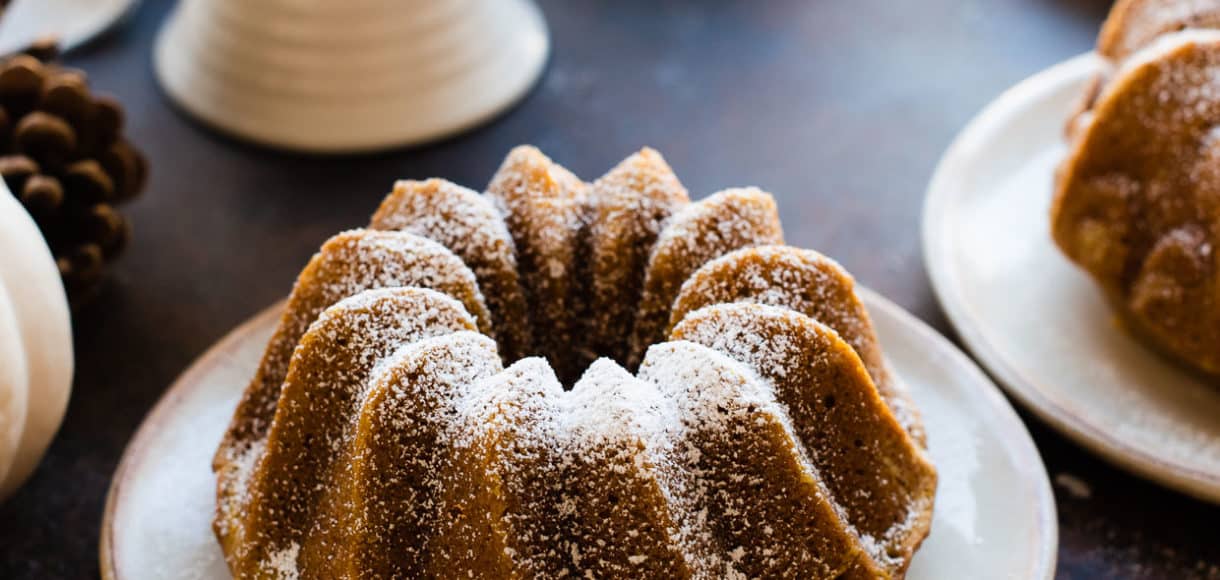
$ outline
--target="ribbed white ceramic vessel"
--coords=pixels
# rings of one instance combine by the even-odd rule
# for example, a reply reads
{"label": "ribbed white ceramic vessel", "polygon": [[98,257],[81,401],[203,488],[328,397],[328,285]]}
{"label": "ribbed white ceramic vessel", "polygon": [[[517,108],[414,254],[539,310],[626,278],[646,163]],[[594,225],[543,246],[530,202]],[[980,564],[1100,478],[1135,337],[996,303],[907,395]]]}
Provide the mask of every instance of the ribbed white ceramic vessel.
{"label": "ribbed white ceramic vessel", "polygon": [[413,144],[448,136],[490,119],[522,97],[541,74],[549,49],[547,30],[540,12],[531,0],[182,0],[161,32],[155,50],[155,70],[166,91],[184,110],[225,133],[271,146],[314,152],[360,152]]}

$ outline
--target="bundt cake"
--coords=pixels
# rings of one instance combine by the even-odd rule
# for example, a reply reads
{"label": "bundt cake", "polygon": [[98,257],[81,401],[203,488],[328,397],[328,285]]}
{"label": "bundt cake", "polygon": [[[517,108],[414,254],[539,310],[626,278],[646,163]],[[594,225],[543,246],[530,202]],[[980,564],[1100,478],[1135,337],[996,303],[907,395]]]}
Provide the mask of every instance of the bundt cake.
{"label": "bundt cake", "polygon": [[372,219],[371,229],[343,232],[327,242],[301,273],[277,329],[213,460],[218,482],[215,531],[232,573],[241,578],[589,577],[642,578],[901,578],[930,527],[937,475],[924,450],[920,417],[886,364],[849,275],[823,255],[784,246],[773,199],[757,189],[730,189],[693,203],[660,154],[645,148],[589,186],[533,148],[514,149],[483,195],[441,180],[399,182]]}
{"label": "bundt cake", "polygon": [[1105,58],[1115,62],[1121,61],[1152,42],[1162,35],[1186,29],[1220,28],[1220,0],[1117,0],[1102,27],[1097,44],[1098,53]]}
{"label": "bundt cake", "polygon": [[534,340],[535,347],[548,354],[548,358],[561,377],[570,380],[578,371],[575,343],[580,329],[576,327],[578,318],[572,314],[585,312],[586,289],[579,285],[585,279],[578,270],[582,265],[581,241],[587,229],[587,184],[533,147],[521,146],[511,151],[487,187],[487,194],[500,209],[516,248],[532,326],[539,331]]}
{"label": "bundt cake", "polygon": [[[1215,376],[1220,372],[1220,254],[1214,251],[1220,238],[1220,140],[1220,30],[1188,30],[1163,35],[1115,62],[1113,70],[1099,86],[1069,132],[1070,152],[1059,168],[1051,214],[1052,236],[1063,253],[1097,280],[1127,328],[1150,345],[1193,368]],[[1178,18],[1175,22],[1211,22],[1218,5],[1211,2],[1120,2],[1105,29],[1102,45],[1136,46],[1134,42],[1119,43],[1113,38],[1143,38],[1142,29],[1171,30],[1179,27],[1133,20],[1134,5],[1157,4],[1166,14],[1185,15],[1196,9],[1213,16]]]}
{"label": "bundt cake", "polygon": [[1183,30],[1204,29],[1220,29],[1220,0],[1116,0],[1102,27],[1097,42],[1097,53],[1101,58],[1101,68],[1088,83],[1069,119],[1067,130],[1069,139],[1073,139],[1080,133],[1079,129],[1088,125],[1097,99],[1107,82],[1126,59],[1151,44],[1164,35]]}
{"label": "bundt cake", "polygon": [[588,232],[589,294],[589,310],[583,319],[586,323],[587,359],[603,356],[618,360],[626,360],[637,306],[642,298],[649,255],[666,221],[689,203],[688,193],[659,153],[646,148],[628,158],[592,184],[591,219]]}
{"label": "bundt cake", "polygon": [[652,248],[644,277],[644,283],[631,342],[628,363],[635,366],[648,346],[664,339],[670,311],[683,283],[700,267],[709,261],[739,248],[783,243],[783,234],[775,203],[771,196],[754,187],[722,191],[685,207],[672,217]]}
{"label": "bundt cake", "polygon": [[401,230],[434,240],[453,251],[473,272],[486,300],[504,357],[513,360],[524,356],[531,341],[526,316],[526,301],[520,278],[513,241],[499,213],[488,199],[474,191],[440,179],[431,179],[424,181],[399,181],[371,219],[370,228],[380,230]]}
{"label": "bundt cake", "polygon": [[867,312],[855,293],[853,279],[837,263],[814,251],[779,245],[741,249],[708,262],[687,279],[672,306],[668,333],[691,313],[703,307],[721,303],[752,302],[791,309],[830,327],[858,354],[876,387],[898,420],[910,434],[922,443],[924,435],[918,412],[904,389],[897,385],[887,369]]}

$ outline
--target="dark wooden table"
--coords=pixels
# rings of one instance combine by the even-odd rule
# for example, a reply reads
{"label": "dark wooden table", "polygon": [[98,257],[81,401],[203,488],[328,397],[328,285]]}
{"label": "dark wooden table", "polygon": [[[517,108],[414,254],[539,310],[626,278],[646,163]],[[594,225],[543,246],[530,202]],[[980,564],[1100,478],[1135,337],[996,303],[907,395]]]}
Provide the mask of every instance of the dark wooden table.
{"label": "dark wooden table", "polygon": [[[720,0],[609,2],[554,0],[542,2],[553,33],[554,55],[539,86],[520,106],[487,127],[429,147],[351,158],[302,157],[250,147],[215,135],[178,114],[160,93],[150,68],[150,45],[172,1],[148,0],[126,26],[66,59],[89,72],[94,87],[117,94],[128,105],[130,137],[147,151],[154,172],[145,196],[128,209],[135,223],[135,240],[99,299],[76,316],[77,381],[64,426],[41,467],[22,492],[0,507],[0,578],[76,578],[97,576],[97,539],[107,485],[125,444],[162,391],[192,360],[235,325],[286,294],[295,275],[321,241],[340,229],[362,225],[395,178],[441,176],[475,187],[484,184],[510,146],[532,142],[587,179],[596,176],[642,144],[661,149],[693,193],[701,195],[729,185],[755,184],[776,193],[791,244],[818,249],[840,260],[860,279],[951,336],[920,261],[919,220],[924,188],[940,154],[970,117],[1008,86],[1051,64],[1089,49],[1108,4],[1105,0],[869,0],[806,2],[731,2]],[[1060,527],[1059,578],[1220,578],[1220,509],[1159,488],[1106,465],[1024,413],[1052,478],[1080,480],[1088,491],[1056,483]]]}

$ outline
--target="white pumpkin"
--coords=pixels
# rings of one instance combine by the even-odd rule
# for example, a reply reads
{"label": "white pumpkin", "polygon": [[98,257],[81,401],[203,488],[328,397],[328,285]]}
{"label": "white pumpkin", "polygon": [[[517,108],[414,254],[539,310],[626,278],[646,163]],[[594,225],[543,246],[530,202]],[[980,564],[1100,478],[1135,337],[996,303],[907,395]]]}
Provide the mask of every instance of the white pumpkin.
{"label": "white pumpkin", "polygon": [[37,226],[25,210],[0,180],[0,501],[9,496],[26,480],[40,461],[62,420],[70,393],[74,363],[69,308],[55,262]]}

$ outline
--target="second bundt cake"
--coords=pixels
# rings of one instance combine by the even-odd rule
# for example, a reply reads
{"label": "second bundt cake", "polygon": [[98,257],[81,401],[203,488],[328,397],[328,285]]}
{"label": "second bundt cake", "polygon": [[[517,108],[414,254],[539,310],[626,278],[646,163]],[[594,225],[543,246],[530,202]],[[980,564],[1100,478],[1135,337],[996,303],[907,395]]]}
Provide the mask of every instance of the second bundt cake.
{"label": "second bundt cake", "polygon": [[240,578],[579,578],[901,578],[929,527],[937,474],[926,456],[918,413],[886,365],[851,279],[837,264],[814,252],[785,247],[773,199],[757,189],[728,190],[693,203],[658,153],[642,150],[589,187],[531,147],[512,152],[485,195],[439,180],[399,183],[377,212],[370,229],[345,232],[327,242],[299,277],[278,328],[213,460],[218,482],[215,530],[231,571]]}
{"label": "second bundt cake", "polygon": [[[1087,271],[1098,282],[1127,328],[1153,347],[1202,372],[1220,376],[1220,253],[1214,251],[1220,241],[1220,139],[1220,30],[1189,30],[1160,36],[1114,64],[1113,72],[1086,97],[1086,108],[1069,126],[1070,151],[1057,172],[1055,197],[1051,211],[1051,231],[1055,242],[1067,257]],[[1183,21],[1207,23],[1206,14],[1220,17],[1217,3],[1160,2],[1162,11],[1197,15]],[[1112,37],[1133,24],[1134,2],[1118,4],[1106,29]],[[1144,24],[1158,31],[1165,27],[1156,22]]]}
{"label": "second bundt cake", "polygon": [[1115,62],[1120,62],[1150,44],[1163,35],[1188,29],[1220,29],[1220,0],[1116,0],[1098,36],[1097,50],[1100,55]]}

